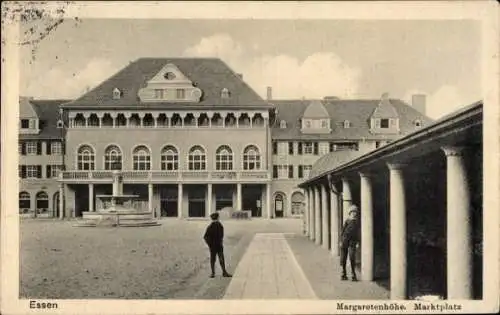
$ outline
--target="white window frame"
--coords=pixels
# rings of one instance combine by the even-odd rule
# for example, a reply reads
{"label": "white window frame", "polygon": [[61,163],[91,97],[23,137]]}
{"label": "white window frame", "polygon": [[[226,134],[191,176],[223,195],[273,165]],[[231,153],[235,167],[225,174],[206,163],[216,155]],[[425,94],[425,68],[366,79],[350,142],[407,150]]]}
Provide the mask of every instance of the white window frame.
{"label": "white window frame", "polygon": [[59,175],[59,173],[62,169],[62,165],[51,165],[51,172],[50,174],[51,178],[57,178]]}
{"label": "white window frame", "polygon": [[302,174],[303,178],[309,178],[310,172],[312,169],[312,165],[302,165]]}
{"label": "white window frame", "polygon": [[50,149],[51,154],[56,155],[61,155],[62,153],[62,142],[60,141],[54,141],[50,143],[51,147],[51,151]]}
{"label": "white window frame", "polygon": [[258,148],[252,145],[246,147],[243,154],[243,169],[246,170],[260,170],[261,166],[260,155]]}
{"label": "white window frame", "polygon": [[150,150],[145,146],[141,145],[134,148],[133,155],[133,170],[136,171],[147,171],[151,170],[151,155]]}
{"label": "white window frame", "polygon": [[[78,150],[77,157],[77,169],[80,170],[85,170],[87,171],[96,169],[95,168],[95,152],[93,148],[87,145],[83,145],[85,146],[81,146]],[[81,149],[83,148],[84,150]]]}
{"label": "white window frame", "polygon": [[288,165],[277,165],[278,171],[277,178],[280,179],[288,179],[288,174],[289,170]]}
{"label": "white window frame", "polygon": [[161,169],[164,171],[174,171],[178,170],[179,160],[179,156],[178,151],[174,146],[168,145],[170,146],[166,146],[162,149],[161,156]]}
{"label": "white window frame", "polygon": [[232,170],[233,168],[233,152],[229,146],[227,145],[223,145],[218,148],[216,152],[216,170]]}
{"label": "white window frame", "polygon": [[314,152],[314,143],[312,142],[303,142],[302,145],[302,154],[305,155],[312,155]]}
{"label": "white window frame", "polygon": [[115,145],[111,145],[106,148],[104,156],[104,169],[107,170],[113,170],[112,166],[114,165],[112,164],[119,162],[120,166],[119,170],[123,170],[123,160],[122,153],[120,149],[120,148]]}
{"label": "white window frame", "polygon": [[26,144],[26,155],[37,155],[37,151],[38,145],[37,141],[27,141]]}
{"label": "white window frame", "polygon": [[38,177],[38,169],[37,165],[26,165],[26,178],[29,179],[37,179]]}
{"label": "white window frame", "polygon": [[188,169],[192,171],[202,171],[206,170],[206,152],[204,148],[198,145],[194,145],[196,146],[191,147],[188,154]]}

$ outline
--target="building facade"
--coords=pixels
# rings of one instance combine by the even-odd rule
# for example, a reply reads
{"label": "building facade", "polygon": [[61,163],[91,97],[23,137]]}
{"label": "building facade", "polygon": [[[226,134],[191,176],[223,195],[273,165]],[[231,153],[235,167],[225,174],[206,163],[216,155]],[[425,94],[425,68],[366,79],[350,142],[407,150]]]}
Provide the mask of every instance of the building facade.
{"label": "building facade", "polygon": [[[54,142],[60,141],[65,154],[59,156],[57,161],[44,161],[46,154],[32,155],[34,161],[22,160],[21,166],[29,167],[29,177],[34,177],[31,165],[38,165],[52,176],[47,179],[48,211],[52,216],[78,217],[85,211],[94,211],[102,206],[96,195],[111,194],[112,171],[122,170],[125,194],[139,195],[134,207],[152,212],[158,217],[207,217],[211,213],[227,207],[251,212],[252,216],[266,218],[300,216],[304,208],[304,193],[297,185],[307,177],[313,165],[323,154],[340,151],[367,152],[431,122],[428,118],[410,106],[385,94],[379,100],[343,100],[332,98],[320,100],[272,100],[270,88],[267,100],[262,99],[243,81],[242,76],[234,72],[221,60],[204,58],[140,58],[77,99],[52,105],[51,126],[41,126],[39,134],[32,134],[42,146],[55,146],[50,152],[59,152]],[[20,197],[20,208],[33,210],[36,199],[29,204],[21,199],[27,197],[24,192]],[[43,139],[44,128],[48,128],[60,138]],[[42,186],[45,178],[35,177],[32,181]],[[27,135],[22,135],[21,141],[28,149]],[[28,111],[21,118],[21,123],[33,114]],[[38,195],[37,187],[30,191],[30,197]],[[29,152],[34,152],[33,144],[29,144]],[[29,179],[21,177],[23,184]]]}

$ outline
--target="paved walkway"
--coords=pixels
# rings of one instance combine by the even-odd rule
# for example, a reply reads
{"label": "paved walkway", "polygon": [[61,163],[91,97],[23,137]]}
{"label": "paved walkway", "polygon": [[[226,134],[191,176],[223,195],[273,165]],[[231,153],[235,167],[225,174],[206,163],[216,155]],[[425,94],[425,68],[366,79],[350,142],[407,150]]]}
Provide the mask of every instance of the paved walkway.
{"label": "paved walkway", "polygon": [[316,299],[316,295],[298,263],[283,233],[257,233],[254,237],[242,259],[239,263],[224,296],[225,299]]}

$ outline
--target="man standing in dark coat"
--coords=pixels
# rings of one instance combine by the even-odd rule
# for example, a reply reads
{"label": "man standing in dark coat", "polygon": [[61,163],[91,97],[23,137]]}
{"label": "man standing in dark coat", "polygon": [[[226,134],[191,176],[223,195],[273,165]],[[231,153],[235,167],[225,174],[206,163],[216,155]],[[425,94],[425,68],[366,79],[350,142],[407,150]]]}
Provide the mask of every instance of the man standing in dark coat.
{"label": "man standing in dark coat", "polygon": [[225,267],[225,263],[223,250],[223,246],[224,230],[223,226],[218,219],[219,219],[219,215],[217,212],[210,215],[212,221],[209,226],[208,226],[204,235],[204,239],[208,246],[210,251],[210,259],[211,273],[210,278],[214,278],[215,274],[215,264],[216,256],[220,257],[219,258],[219,262],[221,266],[223,277],[231,277],[231,275],[226,271]]}
{"label": "man standing in dark coat", "polygon": [[352,275],[352,281],[357,281],[357,278],[355,270],[355,264],[356,250],[359,239],[359,234],[360,226],[358,217],[359,215],[359,210],[354,204],[349,211],[349,216],[345,222],[342,229],[341,236],[341,252],[342,280],[347,280],[347,274],[346,269],[347,257],[349,254],[349,257]]}

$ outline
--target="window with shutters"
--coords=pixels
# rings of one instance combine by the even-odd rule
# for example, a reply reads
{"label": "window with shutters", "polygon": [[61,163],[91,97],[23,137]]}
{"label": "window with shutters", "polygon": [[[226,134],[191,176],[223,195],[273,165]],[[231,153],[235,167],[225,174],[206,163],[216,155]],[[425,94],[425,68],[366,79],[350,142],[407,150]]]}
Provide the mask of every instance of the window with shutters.
{"label": "window with shutters", "polygon": [[26,165],[26,178],[30,179],[41,178],[41,175],[39,171],[39,166],[37,165]]}
{"label": "window with shutters", "polygon": [[52,141],[50,144],[50,154],[55,155],[61,155],[62,153],[62,143],[59,141]]}
{"label": "window with shutters", "polygon": [[288,165],[277,165],[277,178],[281,179],[285,179],[288,178]]}
{"label": "window with shutters", "polygon": [[48,167],[50,175],[47,176],[51,178],[57,178],[59,175],[60,171],[62,171],[62,165],[50,165],[46,166]]}
{"label": "window with shutters", "polygon": [[38,143],[35,141],[30,141],[26,142],[26,154],[31,155],[37,155],[38,153]]}
{"label": "window with shutters", "polygon": [[294,166],[292,165],[288,165],[288,177],[289,179],[293,179],[294,177]]}
{"label": "window with shutters", "polygon": [[304,142],[302,146],[303,154],[313,154],[313,143],[311,142]]}
{"label": "window with shutters", "polygon": [[278,167],[277,165],[273,165],[273,177],[274,179],[278,178]]}
{"label": "window with shutters", "polygon": [[288,153],[289,155],[293,155],[294,153],[293,142],[288,142]]}
{"label": "window with shutters", "polygon": [[322,142],[320,143],[319,144],[319,154],[322,155],[329,153],[329,144],[326,142]]}
{"label": "window with shutters", "polygon": [[303,165],[302,170],[303,168],[303,177],[305,178],[309,178],[310,172],[312,169],[312,165]]}

